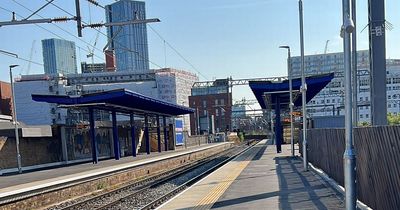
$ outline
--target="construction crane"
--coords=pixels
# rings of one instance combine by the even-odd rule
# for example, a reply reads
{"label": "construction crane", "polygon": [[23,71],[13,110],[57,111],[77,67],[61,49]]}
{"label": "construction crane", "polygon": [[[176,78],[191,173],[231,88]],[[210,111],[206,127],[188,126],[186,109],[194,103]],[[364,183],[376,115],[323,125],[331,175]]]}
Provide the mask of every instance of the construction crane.
{"label": "construction crane", "polygon": [[[25,74],[28,75],[30,71],[32,59],[34,51],[35,44],[36,40],[33,40],[32,43],[30,53],[28,62]],[[22,70],[21,68],[20,75],[24,74],[23,69]]]}
{"label": "construction crane", "polygon": [[330,40],[326,40],[324,51],[324,54],[327,54],[328,46],[328,44]]}
{"label": "construction crane", "polygon": [[89,47],[90,46],[87,46],[89,54],[87,54],[87,58],[91,58],[91,60],[92,62],[90,63],[94,64],[94,50],[96,46],[98,39],[100,31],[99,29],[96,35],[94,43],[91,50]]}

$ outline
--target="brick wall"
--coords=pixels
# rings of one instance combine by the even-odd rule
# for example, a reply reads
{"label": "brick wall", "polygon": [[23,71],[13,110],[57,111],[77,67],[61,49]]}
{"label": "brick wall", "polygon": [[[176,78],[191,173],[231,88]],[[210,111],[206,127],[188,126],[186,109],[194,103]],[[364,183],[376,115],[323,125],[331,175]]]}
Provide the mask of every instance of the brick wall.
{"label": "brick wall", "polygon": [[10,83],[2,82],[0,80],[0,114],[7,115],[11,115],[12,111],[12,104],[11,99],[12,97],[11,92],[11,88]]}
{"label": "brick wall", "polygon": [[[61,161],[62,152],[61,151],[61,142],[54,138],[20,138],[20,151],[22,163],[22,167],[48,163]],[[0,168],[4,169],[9,168],[13,168],[17,167],[15,138],[0,136]]]}

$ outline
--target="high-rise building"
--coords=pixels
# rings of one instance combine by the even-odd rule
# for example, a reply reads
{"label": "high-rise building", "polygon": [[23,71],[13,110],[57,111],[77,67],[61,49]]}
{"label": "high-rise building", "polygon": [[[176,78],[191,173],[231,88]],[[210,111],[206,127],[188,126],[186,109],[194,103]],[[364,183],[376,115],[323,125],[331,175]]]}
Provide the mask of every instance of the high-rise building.
{"label": "high-rise building", "polygon": [[60,39],[56,39],[52,38],[53,39],[48,39],[42,40],[42,48],[43,54],[44,70],[45,74],[55,74],[59,73],[66,74],[73,74],[77,73],[77,68],[76,55],[75,44],[74,42]]}
{"label": "high-rise building", "polygon": [[[141,24],[130,24],[122,26],[116,26],[108,27],[107,29],[109,41],[109,49],[114,50],[115,54],[117,71],[130,71],[144,73],[149,71],[148,47],[147,34],[147,28],[145,23]],[[135,20],[141,20],[146,19],[145,6],[145,2],[126,0],[122,0],[106,6],[106,19],[107,23],[120,22]]]}

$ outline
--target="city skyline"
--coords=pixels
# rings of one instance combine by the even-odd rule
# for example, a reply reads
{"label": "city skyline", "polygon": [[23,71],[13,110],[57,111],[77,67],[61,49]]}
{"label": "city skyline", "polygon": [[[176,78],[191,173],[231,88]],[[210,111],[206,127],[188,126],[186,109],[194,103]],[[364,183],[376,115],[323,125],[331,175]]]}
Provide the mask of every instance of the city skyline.
{"label": "city skyline", "polygon": [[[286,75],[286,52],[278,48],[279,45],[285,44],[290,46],[294,55],[299,55],[298,38],[298,6],[296,0],[279,1],[275,0],[263,1],[256,0],[252,1],[220,1],[184,2],[172,1],[164,2],[146,1],[147,18],[161,18],[161,23],[153,24],[148,29],[150,68],[157,68],[165,66],[189,70],[199,75],[200,80],[211,80],[215,78],[225,78],[231,75],[235,78],[268,77]],[[306,55],[323,53],[326,40],[330,40],[328,47],[328,52],[340,52],[342,48],[342,39],[338,36],[341,23],[341,2],[322,2],[314,0],[304,1],[305,51]],[[22,58],[29,59],[33,40],[48,38],[55,35],[34,25],[0,27],[0,31],[5,42],[0,45],[0,49],[10,51],[17,54]],[[66,39],[75,41],[77,45],[77,63],[88,61],[85,51],[89,44],[93,45],[97,31],[92,29],[84,29],[82,38],[85,42],[76,38],[76,23],[72,21],[67,23],[45,24],[39,25]],[[399,27],[399,14],[394,10],[400,7],[400,1],[386,1],[386,19],[393,25],[393,29],[387,32],[387,58],[400,58],[399,45],[395,38],[400,36]],[[368,30],[363,30],[367,23],[367,2],[357,2],[358,10],[357,32],[358,36],[358,50],[368,50]],[[18,19],[26,17],[32,13],[13,1],[9,0],[0,3],[0,20],[10,20],[11,14],[7,13],[5,9],[16,12]],[[84,21],[91,23],[105,21],[104,9],[91,6],[91,14],[86,3],[81,5]],[[22,66],[15,69],[15,76],[26,71],[28,63],[14,58],[0,55],[0,69],[7,69],[8,65],[16,63]],[[57,17],[68,14],[49,4],[44,10],[37,13],[43,17]],[[46,2],[30,2],[15,1],[34,11]],[[60,6],[70,13],[74,14],[74,4],[58,1],[53,1],[56,5]],[[41,63],[40,48],[36,45],[33,49],[32,62]],[[30,73],[42,73],[43,66],[32,63]],[[106,45],[106,38],[101,33],[96,48],[101,49]],[[95,62],[101,62],[104,56],[100,51],[95,50]],[[0,71],[0,80],[9,81],[6,71]],[[240,98],[250,95],[239,89],[235,98]],[[169,47],[169,42],[190,64],[186,62]],[[114,1],[99,1],[104,6]],[[61,30],[56,26],[64,28],[73,36]],[[28,31],[33,31],[28,38],[24,36]],[[161,35],[162,40],[153,30]],[[32,18],[41,18],[36,15]],[[103,27],[102,33],[106,33]]]}

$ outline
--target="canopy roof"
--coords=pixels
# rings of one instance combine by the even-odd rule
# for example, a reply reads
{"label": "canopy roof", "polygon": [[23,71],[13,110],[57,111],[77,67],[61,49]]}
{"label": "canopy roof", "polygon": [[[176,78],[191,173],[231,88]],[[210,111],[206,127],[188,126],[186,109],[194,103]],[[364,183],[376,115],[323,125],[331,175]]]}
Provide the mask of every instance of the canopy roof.
{"label": "canopy roof", "polygon": [[48,95],[32,94],[32,100],[39,102],[55,103],[65,108],[72,107],[92,107],[98,109],[114,111],[126,113],[151,114],[170,116],[187,114],[195,112],[193,111],[195,110],[188,107],[182,106],[147,96],[125,89],[117,89],[115,90],[105,91],[77,96],[57,95]]}
{"label": "canopy roof", "polygon": [[[273,110],[276,105],[276,100],[279,96],[281,108],[287,108],[289,104],[290,99],[289,88],[289,80],[285,80],[279,83],[267,81],[250,81],[249,85],[257,99],[260,106],[264,109],[270,106]],[[331,74],[326,74],[308,77],[306,79],[307,88],[306,101],[308,102],[324,88],[328,84],[329,84],[334,77],[334,73],[329,73]],[[301,82],[301,78],[292,79],[293,97],[294,95],[293,101],[295,106],[301,106],[302,102],[302,98],[297,96],[301,95],[300,92]]]}

